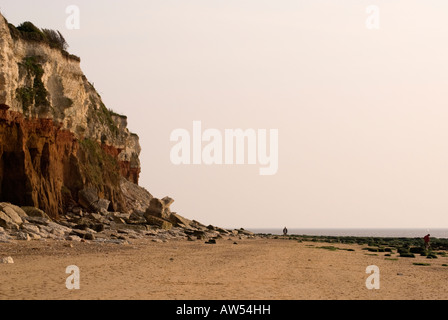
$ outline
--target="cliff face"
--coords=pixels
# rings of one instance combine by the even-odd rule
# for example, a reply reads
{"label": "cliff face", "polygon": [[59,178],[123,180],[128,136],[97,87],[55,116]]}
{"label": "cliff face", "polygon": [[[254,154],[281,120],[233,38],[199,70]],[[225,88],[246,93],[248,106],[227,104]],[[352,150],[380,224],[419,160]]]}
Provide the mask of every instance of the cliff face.
{"label": "cliff face", "polygon": [[122,177],[138,185],[140,169],[139,156],[140,152],[139,137],[128,130],[126,117],[116,114],[105,107],[99,95],[81,71],[80,61],[45,43],[24,39],[15,35],[5,18],[0,15],[0,201],[10,202],[24,206],[35,206],[47,212],[51,217],[56,218],[73,202],[78,202],[79,192],[87,188],[95,188],[99,197],[111,201],[110,209],[116,211],[126,211],[126,203],[119,185]]}

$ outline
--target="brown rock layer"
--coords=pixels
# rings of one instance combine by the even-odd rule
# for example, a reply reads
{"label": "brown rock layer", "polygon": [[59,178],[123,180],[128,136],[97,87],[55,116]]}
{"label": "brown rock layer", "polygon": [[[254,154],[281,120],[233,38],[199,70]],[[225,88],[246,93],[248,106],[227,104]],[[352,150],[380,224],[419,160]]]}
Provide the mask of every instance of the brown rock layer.
{"label": "brown rock layer", "polygon": [[0,109],[0,201],[9,202],[24,206],[31,206],[40,208],[53,218],[57,218],[73,201],[78,201],[78,192],[88,186],[96,187],[100,196],[111,201],[110,209],[117,211],[126,211],[126,205],[120,187],[120,176],[137,183],[139,170],[133,170],[127,162],[119,160],[118,156],[120,151],[116,148],[105,145],[101,147],[97,141],[79,141],[72,132],[61,128],[61,125],[50,119],[25,118],[21,113],[7,110],[6,106]]}

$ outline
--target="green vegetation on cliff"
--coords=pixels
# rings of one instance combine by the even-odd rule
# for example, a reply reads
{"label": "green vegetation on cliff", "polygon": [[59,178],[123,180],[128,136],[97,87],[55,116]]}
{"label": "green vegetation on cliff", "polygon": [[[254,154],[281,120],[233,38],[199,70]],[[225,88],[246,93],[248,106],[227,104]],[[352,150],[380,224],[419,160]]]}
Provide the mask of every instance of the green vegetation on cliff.
{"label": "green vegetation on cliff", "polygon": [[[120,130],[115,122],[112,117],[117,114],[107,108],[101,100],[101,97],[99,100],[95,98],[91,95],[90,98],[91,107],[89,111],[89,118],[97,121],[108,128],[113,136],[117,137]],[[91,85],[94,90],[93,84]]]}
{"label": "green vegetation on cliff", "polygon": [[42,77],[44,73],[44,71],[41,64],[38,63],[38,57],[33,56],[25,58],[19,65],[19,68],[21,68],[26,72],[29,82],[33,82],[31,87],[27,86],[18,88],[16,91],[16,96],[22,104],[23,111],[25,112],[29,111],[29,107],[33,105],[49,107],[50,105],[48,98],[48,92],[45,87],[42,81]]}
{"label": "green vegetation on cliff", "polygon": [[86,182],[98,187],[112,182],[118,185],[120,177],[119,171],[120,173],[119,165],[116,159],[110,155],[106,153],[98,142],[90,139],[79,140],[80,148],[82,152],[82,157],[80,163],[83,172],[87,180]]}

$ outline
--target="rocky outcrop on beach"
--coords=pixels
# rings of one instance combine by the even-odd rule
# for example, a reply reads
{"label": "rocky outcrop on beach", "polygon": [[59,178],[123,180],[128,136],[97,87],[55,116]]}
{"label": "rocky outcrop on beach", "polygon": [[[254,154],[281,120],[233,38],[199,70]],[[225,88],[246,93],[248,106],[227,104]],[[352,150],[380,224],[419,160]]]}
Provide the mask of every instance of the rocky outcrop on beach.
{"label": "rocky outcrop on beach", "polygon": [[[8,203],[0,203],[0,242],[8,242],[12,240],[20,240],[24,241],[53,239],[54,240],[103,242],[109,243],[124,244],[136,239],[151,239],[156,242],[165,242],[169,240],[183,240],[196,241],[203,240],[207,243],[216,243],[216,239],[250,238],[255,236],[252,232],[243,229],[232,230],[211,226],[206,226],[196,221],[187,219],[176,213],[170,212],[168,216],[160,217],[148,214],[156,211],[159,207],[150,206],[144,214],[137,211],[130,213],[110,212],[103,210],[96,212],[88,211],[80,206],[74,206],[57,220],[51,219],[46,213],[39,209],[31,207],[21,207]],[[165,204],[164,210],[169,211],[169,205]],[[158,199],[154,203],[164,202]]]}

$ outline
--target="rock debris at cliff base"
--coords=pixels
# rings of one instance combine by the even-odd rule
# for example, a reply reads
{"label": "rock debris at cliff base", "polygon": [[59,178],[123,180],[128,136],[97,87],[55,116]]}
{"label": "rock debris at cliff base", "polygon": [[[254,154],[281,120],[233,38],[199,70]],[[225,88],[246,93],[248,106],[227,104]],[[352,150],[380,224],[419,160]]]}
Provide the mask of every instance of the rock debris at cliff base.
{"label": "rock debris at cliff base", "polygon": [[[229,239],[234,237],[245,238],[251,238],[256,237],[253,233],[243,229],[233,230],[212,226],[206,226],[196,221],[189,220],[175,213],[170,212],[169,205],[165,204],[161,206],[151,206],[143,213],[136,212],[128,213],[109,212],[104,210],[100,212],[89,212],[80,207],[75,206],[58,220],[53,220],[42,210],[32,207],[21,207],[8,203],[0,203],[0,242],[21,241],[41,241],[47,239],[69,241],[87,241],[122,244],[128,243],[134,239],[152,239],[156,242],[165,242],[169,240],[183,240],[196,241],[203,240],[210,244],[216,243],[216,239]],[[165,203],[161,200],[153,198],[152,203]],[[164,217],[158,217],[162,212],[164,213]]]}

